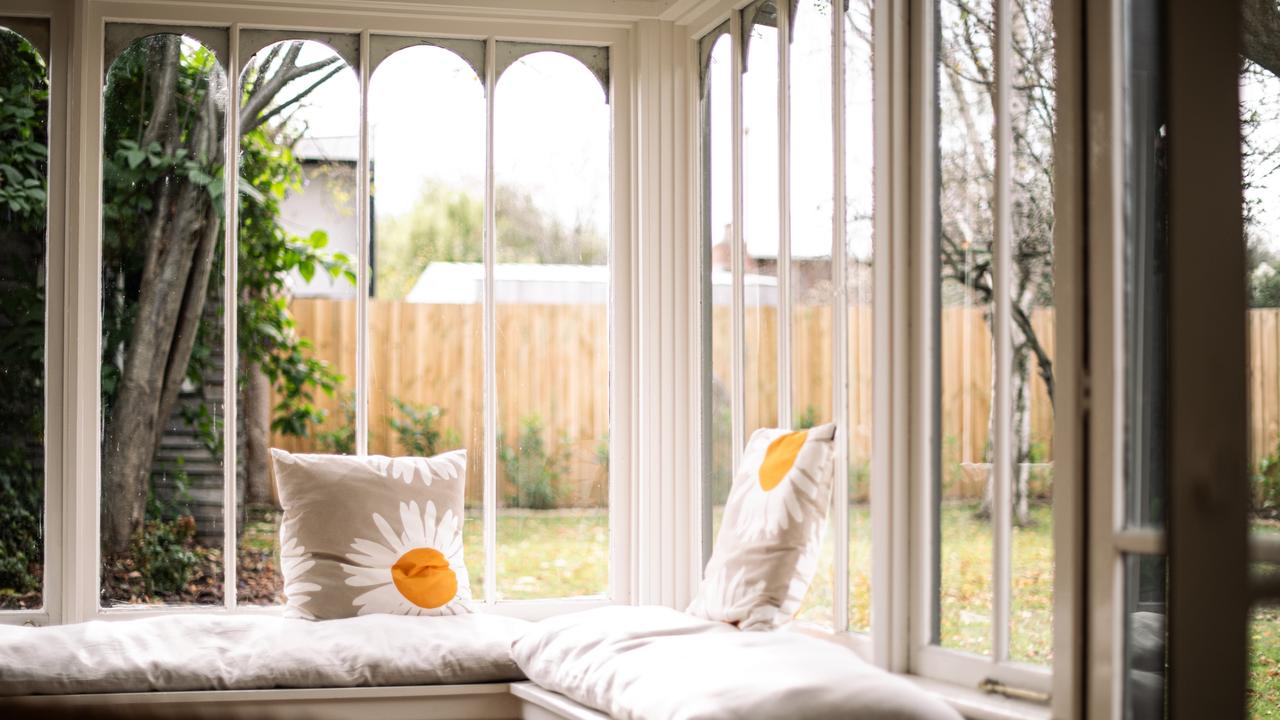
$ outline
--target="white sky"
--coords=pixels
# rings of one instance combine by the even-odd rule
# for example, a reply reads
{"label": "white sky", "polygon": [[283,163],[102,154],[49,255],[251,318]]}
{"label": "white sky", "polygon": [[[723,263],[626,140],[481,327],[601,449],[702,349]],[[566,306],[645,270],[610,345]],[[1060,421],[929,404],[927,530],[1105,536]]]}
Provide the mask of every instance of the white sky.
{"label": "white sky", "polygon": [[[594,223],[603,237],[608,235],[610,109],[595,77],[575,60],[559,54],[541,53],[521,59],[501,76],[496,92],[495,169],[499,182],[527,187],[542,207],[570,226],[580,219]],[[408,211],[427,179],[463,187],[479,197],[483,193],[484,97],[482,84],[467,64],[447,50],[417,45],[391,56],[378,67],[372,79],[370,96],[377,211],[381,217]],[[792,254],[799,258],[830,254],[831,180],[828,159],[833,151],[829,126],[829,18],[805,2],[797,15],[792,55],[791,102]],[[778,216],[777,157],[777,36],[775,28],[756,27],[743,84],[744,162],[744,230],[749,254],[760,257],[776,257]],[[873,148],[870,63],[864,44],[854,39],[847,54],[846,156],[850,254],[864,259],[870,256],[870,222],[856,218],[870,214]],[[717,237],[731,220],[730,42],[723,35],[713,50],[709,70],[712,115],[711,222]],[[350,70],[334,77],[311,96],[300,114],[316,137],[354,136],[357,130],[357,80]],[[1280,173],[1260,179],[1251,194],[1262,200],[1257,210],[1265,239],[1280,253]],[[1242,102],[1267,105],[1271,119],[1280,114],[1280,78],[1242,84]],[[1260,141],[1280,144],[1280,120],[1274,119],[1258,131]],[[308,43],[303,62],[333,53],[317,43]]]}
{"label": "white sky", "polygon": [[[1253,135],[1255,146],[1274,148],[1280,145],[1280,79],[1265,72],[1249,74],[1241,85],[1241,101],[1246,111],[1257,111],[1263,121]],[[1264,243],[1274,251],[1280,252],[1280,158],[1273,158],[1263,172],[1256,173],[1252,179],[1254,186],[1248,190],[1248,199],[1259,201],[1254,210],[1258,225],[1257,231]]]}
{"label": "white sky", "polygon": [[[791,56],[791,169],[791,250],[794,257],[830,256],[832,236],[831,219],[833,134],[831,124],[830,16],[816,11],[814,2],[801,3],[796,18]],[[749,255],[775,258],[778,249],[777,120],[778,57],[776,29],[758,26],[749,47],[748,71],[743,77],[744,237]],[[850,37],[850,52],[846,52],[846,185],[849,208],[849,255],[866,260],[871,254],[870,222],[856,218],[870,215],[872,198],[871,175],[873,148],[870,65],[866,46]],[[730,39],[723,35],[713,48],[709,69],[712,155],[711,224],[718,239],[732,219],[731,90],[731,62]]]}
{"label": "white sky", "polygon": [[[579,221],[594,225],[601,237],[608,237],[610,185],[610,109],[600,82],[580,62],[559,53],[537,53],[518,60],[500,76],[495,93],[495,173],[497,182],[527,189],[540,207],[570,227]],[[447,49],[416,45],[390,56],[377,67],[370,82],[370,120],[375,181],[375,212],[382,217],[404,213],[416,202],[425,181],[431,180],[466,189],[482,199],[485,147],[485,101],[483,85],[471,67]],[[310,95],[296,119],[307,122],[312,137],[354,137],[358,128],[358,86],[354,71],[339,73]],[[306,62],[334,54],[319,43],[309,42],[299,61]]]}

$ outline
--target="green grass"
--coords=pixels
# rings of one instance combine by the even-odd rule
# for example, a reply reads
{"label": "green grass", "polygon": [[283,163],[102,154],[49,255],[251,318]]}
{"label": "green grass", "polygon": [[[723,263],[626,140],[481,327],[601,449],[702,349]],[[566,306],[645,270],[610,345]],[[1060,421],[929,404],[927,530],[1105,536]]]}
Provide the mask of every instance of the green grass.
{"label": "green grass", "polygon": [[1254,610],[1250,631],[1250,679],[1249,702],[1250,716],[1254,718],[1280,718],[1280,608],[1268,607]]}
{"label": "green grass", "polygon": [[[497,523],[497,592],[499,599],[531,599],[602,595],[608,591],[608,557],[609,553],[607,511],[602,509],[540,511],[499,509]],[[484,598],[484,565],[483,522],[479,508],[468,511],[463,531],[466,560],[474,595],[477,599]]]}

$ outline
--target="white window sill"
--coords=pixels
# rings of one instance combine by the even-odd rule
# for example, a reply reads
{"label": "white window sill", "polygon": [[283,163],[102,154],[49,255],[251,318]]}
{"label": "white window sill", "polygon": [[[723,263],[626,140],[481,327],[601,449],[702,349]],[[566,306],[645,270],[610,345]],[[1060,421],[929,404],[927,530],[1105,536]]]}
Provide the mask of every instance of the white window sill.
{"label": "white window sill", "polygon": [[1004,697],[979,690],[912,675],[905,675],[906,678],[925,690],[943,699],[965,717],[971,720],[1049,720],[1051,713],[1050,708],[1043,704]]}

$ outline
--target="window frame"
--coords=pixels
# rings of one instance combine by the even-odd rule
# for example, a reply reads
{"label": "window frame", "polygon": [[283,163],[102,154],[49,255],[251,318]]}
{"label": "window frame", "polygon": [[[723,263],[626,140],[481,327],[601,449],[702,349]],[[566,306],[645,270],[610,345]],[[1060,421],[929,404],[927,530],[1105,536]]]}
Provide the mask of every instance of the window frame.
{"label": "window frame", "polygon": [[[234,560],[224,565],[224,600],[220,606],[99,607],[99,327],[101,203],[101,128],[107,23],[223,28],[230,39],[222,61],[232,93],[237,92],[241,67],[240,32],[266,30],[306,39],[327,32],[358,37],[362,135],[358,168],[367,170],[370,158],[366,122],[371,37],[387,35],[427,39],[472,39],[486,42],[488,89],[496,85],[493,60],[496,43],[508,41],[608,49],[610,67],[607,94],[611,124],[610,365],[609,589],[606,597],[516,600],[481,603],[485,610],[530,619],[635,599],[635,450],[634,417],[644,398],[633,391],[637,322],[631,169],[634,164],[631,27],[606,18],[552,26],[516,12],[424,10],[408,14],[386,10],[309,12],[307,8],[281,5],[247,8],[207,7],[197,3],[158,6],[145,2],[101,0],[79,5],[71,0],[2,0],[0,16],[48,18],[52,36],[50,116],[50,149],[47,409],[44,608],[39,611],[0,611],[0,624],[49,624],[191,612],[280,613],[283,608],[235,605]],[[367,283],[369,222],[367,172],[360,172],[358,275]],[[234,444],[228,443],[224,475],[224,517],[235,518]],[[234,278],[235,203],[229,203],[226,217],[227,277]],[[227,134],[228,158],[238,155],[238,132],[229,116]],[[357,385],[368,393],[366,361],[357,360]],[[358,402],[357,438],[364,443],[365,408]],[[234,357],[234,314],[223,337]],[[227,413],[235,412],[234,391],[228,389]],[[234,523],[226,523],[226,542],[234,543]],[[492,92],[486,92],[490,106],[488,125],[492,127]]]}
{"label": "window frame", "polygon": [[[1080,534],[1072,528],[1083,528],[1082,469],[1069,449],[1082,450],[1080,425],[1066,420],[1082,414],[1083,367],[1061,362],[1053,443],[1064,450],[1055,460],[1054,521],[1054,660],[1045,666],[992,659],[932,645],[934,522],[931,506],[936,465],[933,359],[937,341],[932,332],[935,267],[932,257],[934,219],[933,132],[934,0],[877,0],[874,15],[875,214],[874,277],[872,505],[872,628],[869,634],[846,631],[840,607],[847,604],[847,568],[837,565],[834,637],[875,664],[891,671],[922,676],[923,682],[1001,691],[987,682],[1050,699],[1056,711],[1076,707],[1071,688],[1078,687],[1080,643],[1076,637],[1081,567]],[[1064,358],[1080,352],[1081,310],[1078,195],[1067,183],[1080,183],[1078,142],[1069,135],[1079,129],[1079,79],[1068,65],[1077,49],[1061,38],[1066,30],[1058,28],[1059,90],[1057,101],[1055,251],[1055,304],[1059,315],[1054,339]],[[741,77],[737,67],[741,28],[739,12],[749,1],[718,2],[688,21],[690,55],[700,59],[700,40],[728,20],[734,51],[734,150],[740,145]],[[834,109],[837,198],[844,198],[844,29],[837,21]],[[703,91],[695,65],[691,137],[696,148],[704,132],[695,106]],[[1054,19],[1077,11],[1077,0],[1053,0]],[[838,222],[832,264],[843,261],[843,224]],[[701,184],[703,153],[697,152],[690,178],[696,188]],[[741,161],[734,159],[734,197],[740,193]],[[778,3],[782,23],[789,22],[787,2]],[[742,218],[739,200],[734,207],[735,234]],[[701,355],[690,369],[701,382]],[[780,277],[787,275],[785,253],[780,253]],[[702,323],[701,309],[694,308],[691,321]],[[699,206],[696,239],[703,242]],[[706,272],[698,249],[698,278]],[[789,418],[789,408],[779,407],[779,418]]]}
{"label": "window frame", "polygon": [[[1053,675],[1060,665],[1057,656],[1050,665],[1036,665],[1007,659],[1011,581],[1011,504],[1012,476],[1006,463],[997,463],[993,486],[992,653],[983,656],[936,645],[938,520],[935,479],[938,475],[939,421],[937,360],[940,356],[937,254],[936,246],[938,181],[935,174],[937,138],[936,84],[938,0],[913,0],[914,33],[913,94],[917,108],[928,108],[913,118],[914,228],[912,234],[919,261],[914,271],[913,306],[913,428],[913,539],[912,668],[921,676],[1004,694],[1001,686],[1052,700]],[[997,278],[1008,277],[1011,260],[1010,166],[1012,162],[1011,105],[997,100],[1010,92],[1011,38],[1010,18],[1013,0],[992,0],[997,28],[993,51],[996,92],[993,145],[995,157],[992,258],[997,281],[993,300],[996,380],[993,407],[1000,409],[993,429],[995,445],[1007,447],[1011,409],[1007,368],[1010,354],[1009,284]],[[1069,477],[1059,475],[1055,453],[1054,504],[1055,602],[1074,585],[1070,572],[1062,573],[1057,527],[1071,527],[1074,504],[1057,500],[1059,487],[1071,484]],[[1074,266],[1054,267],[1055,309],[1073,284]],[[1054,447],[1073,448],[1071,423],[1055,420]],[[1055,614],[1055,640],[1071,629],[1072,618]],[[1061,136],[1054,139],[1055,159],[1070,157],[1070,147]],[[1055,337],[1061,339],[1074,319],[1069,308],[1067,321],[1056,326]],[[1072,112],[1058,96],[1055,106],[1059,114]],[[1063,228],[1054,227],[1055,250],[1063,236]],[[1056,21],[1061,1],[1052,6]],[[1063,409],[1070,413],[1074,398]],[[1058,68],[1065,67],[1059,54]]]}
{"label": "window frame", "polygon": [[[892,482],[893,470],[907,467],[905,431],[908,413],[892,410],[907,395],[907,373],[894,367],[893,358],[903,356],[906,343],[906,209],[906,132],[902,127],[907,105],[902,86],[906,79],[904,37],[907,1],[875,0],[872,84],[875,97],[891,100],[876,103],[873,112],[874,134],[888,142],[875,142],[873,153],[877,167],[874,189],[872,351],[873,376],[891,381],[872,383],[871,532],[873,536],[870,633],[848,631],[849,569],[848,486],[840,480],[833,487],[829,533],[835,538],[832,621],[835,638],[875,664],[901,672],[907,669],[905,649],[907,612],[895,612],[892,604],[906,600],[906,485]],[[745,443],[742,230],[743,223],[742,10],[755,0],[716,3],[688,22],[688,51],[695,61],[690,79],[693,110],[688,131],[694,148],[700,148],[704,131],[698,104],[703,95],[701,41],[728,23],[731,69],[733,236],[732,358],[733,468],[735,472]],[[780,426],[791,424],[791,293],[789,147],[791,1],[778,0],[779,89],[778,112],[779,192],[778,415]],[[833,232],[831,252],[833,326],[847,316],[845,193],[846,179],[844,10],[836,0],[831,0],[833,137]],[[848,418],[846,333],[836,330],[830,350],[839,381],[832,383],[833,418]],[[700,201],[694,212],[695,281],[702,283],[707,275],[703,229],[705,208]],[[706,329],[701,303],[692,303],[690,320],[700,329],[698,351],[689,369],[698,384],[703,382]],[[691,183],[702,199],[704,152],[693,152]],[[696,575],[709,555],[707,528],[701,529]],[[847,444],[843,435],[837,445],[836,466],[847,465]],[[707,517],[700,483],[698,505],[705,523]],[[699,406],[696,427],[705,428]]]}

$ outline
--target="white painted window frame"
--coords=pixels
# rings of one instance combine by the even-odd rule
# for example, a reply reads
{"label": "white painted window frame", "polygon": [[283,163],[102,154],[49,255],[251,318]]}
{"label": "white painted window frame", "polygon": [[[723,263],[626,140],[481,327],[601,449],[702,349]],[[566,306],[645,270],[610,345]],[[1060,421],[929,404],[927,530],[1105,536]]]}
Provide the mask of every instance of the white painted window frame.
{"label": "white painted window frame", "polygon": [[[880,0],[876,3],[873,84],[878,101],[874,109],[876,178],[875,183],[873,322],[873,375],[889,381],[874,383],[871,477],[872,499],[872,632],[848,632],[848,490],[841,471],[833,491],[831,533],[835,539],[833,624],[840,640],[880,666],[902,672],[909,670],[905,650],[908,614],[893,607],[906,599],[907,486],[892,481],[895,470],[907,466],[907,412],[893,410],[905,407],[907,377],[894,360],[905,356],[907,337],[905,309],[908,298],[906,253],[907,201],[906,112],[906,1]],[[751,2],[710,3],[700,14],[683,19],[691,51],[696,57],[699,40],[727,20],[730,26],[733,177],[733,334],[733,428],[735,469],[745,441],[743,414],[743,262],[741,257],[742,187],[741,10]],[[845,272],[847,253],[845,215],[844,12],[836,0],[831,14],[833,87],[833,232],[831,253],[835,336],[831,347],[833,367],[841,379],[833,384],[833,418],[848,418],[847,357],[844,323],[848,311]],[[791,323],[789,228],[789,129],[790,3],[779,0],[779,159],[780,177],[779,324],[779,388],[790,389]],[[783,390],[778,396],[780,424],[788,425],[792,413],[790,392]],[[837,467],[847,465],[847,444],[838,442]],[[700,154],[694,152],[692,178],[701,183]],[[700,138],[701,129],[696,111],[689,120],[693,137]],[[695,71],[690,94],[696,99],[701,91]],[[691,235],[691,245],[702,242],[701,232]],[[700,355],[693,371],[701,372]]]}
{"label": "white painted window frame", "polygon": [[[1007,506],[992,572],[1005,579],[1001,627],[989,657],[939,648],[932,637],[934,582],[931,554],[936,548],[932,490],[937,440],[932,431],[936,382],[933,376],[935,269],[933,258],[934,207],[933,148],[934,17],[932,0],[880,0],[876,3],[874,60],[876,167],[873,363],[872,552],[872,633],[847,632],[847,524],[837,510],[832,530],[836,535],[835,631],[841,640],[881,667],[975,689],[990,681],[1039,695],[1055,694],[1055,710],[1073,711],[1079,650],[1074,631],[1079,608],[1080,536],[1070,529],[1083,524],[1078,481],[1082,470],[1072,457],[1057,465],[1055,487],[1055,659],[1052,668],[1007,661],[1008,574],[1011,520]],[[733,47],[734,254],[733,338],[735,466],[744,439],[741,427],[741,260],[737,257],[741,227],[741,135],[740,10],[750,2],[715,2],[684,21],[695,57],[699,39],[728,19]],[[1080,265],[1067,256],[1078,256],[1078,196],[1062,182],[1059,189],[1055,243],[1059,246],[1055,303],[1059,311],[1058,346],[1064,354],[1078,350]],[[834,278],[841,280],[844,258],[844,136],[843,27],[835,12],[834,115],[837,216],[833,246]],[[1059,132],[1055,150],[1059,180],[1078,180],[1079,144],[1069,134],[1079,127],[1077,75],[1060,67]],[[1079,415],[1084,382],[1064,377],[1057,412],[1059,418]],[[1000,182],[1003,208],[1009,207],[1009,125],[1007,107],[997,122],[1005,139]],[[1079,449],[1080,426],[1060,420],[1055,427],[1055,446]],[[1000,261],[1008,273],[1010,228],[1006,211]],[[834,415],[840,418],[848,403],[845,383],[837,383]],[[1008,361],[1009,315],[1005,287],[1005,311],[998,327]],[[1056,0],[1055,14],[1076,12],[1076,0]],[[779,253],[780,286],[790,274],[786,251]],[[847,491],[837,482],[833,509],[847,505]],[[845,284],[839,283],[835,318],[843,314]],[[780,325],[789,325],[788,297],[783,291]],[[844,370],[843,345],[833,349],[834,367]],[[701,182],[700,154],[694,152],[693,182]],[[779,418],[790,418],[790,407],[780,392]],[[779,1],[783,38],[789,6]],[[1009,495],[1012,472],[1003,472],[1004,498]],[[696,111],[691,117],[695,140],[701,134]],[[789,46],[782,41],[780,66],[785,68]],[[784,183],[780,216],[785,218],[788,199]],[[1060,375],[1080,370],[1060,362]],[[1009,39],[1006,33],[1001,40],[1006,63]],[[1001,12],[1007,14],[1011,0],[999,0]],[[694,71],[692,98],[701,91]],[[779,366],[790,350],[781,343]],[[787,117],[784,89],[779,114]],[[1068,43],[1059,48],[1069,54],[1078,51]],[[1010,399],[1006,378],[1001,400]],[[1008,419],[999,430],[1008,436]]]}
{"label": "white painted window frame", "polygon": [[[327,32],[358,35],[361,127],[365,128],[371,35],[480,39],[487,42],[486,87],[497,85],[492,62],[497,41],[608,47],[610,55],[611,170],[610,451],[610,566],[608,594],[602,597],[498,601],[493,596],[493,547],[496,512],[494,462],[487,463],[486,492],[488,596],[482,605],[489,611],[532,619],[613,603],[635,602],[637,546],[633,538],[637,492],[634,417],[646,400],[633,389],[638,339],[632,169],[635,164],[632,23],[609,17],[587,18],[574,23],[549,23],[530,10],[502,12],[457,8],[323,9],[292,7],[286,3],[249,7],[208,6],[197,1],[159,5],[135,1],[1,0],[0,15],[49,18],[51,26],[50,168],[46,484],[45,607],[39,611],[0,611],[0,623],[37,625],[191,612],[280,613],[281,607],[239,607],[234,593],[234,554],[228,555],[224,601],[221,606],[99,608],[99,324],[102,77],[105,26],[110,22],[226,28],[230,45],[223,64],[234,98],[240,73],[238,43],[240,30],[299,28],[299,35]],[[369,142],[361,136],[358,167],[359,288],[367,287]],[[230,548],[235,546],[234,443],[228,443],[224,488],[225,541]],[[235,203],[230,203],[226,227],[227,278],[235,278]],[[367,339],[357,352],[357,381],[368,393]],[[228,373],[234,373],[234,313],[224,336]],[[366,407],[357,403],[357,450],[365,449]],[[229,113],[227,157],[237,156],[236,129]],[[495,428],[486,426],[486,451],[496,453]],[[227,383],[226,412],[235,412],[234,384]],[[357,303],[358,322],[368,310],[363,293]],[[489,202],[487,249],[492,245],[492,206]],[[493,374],[489,366],[487,384],[492,398]]]}

